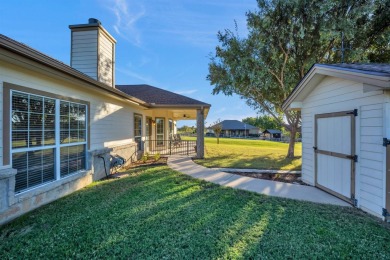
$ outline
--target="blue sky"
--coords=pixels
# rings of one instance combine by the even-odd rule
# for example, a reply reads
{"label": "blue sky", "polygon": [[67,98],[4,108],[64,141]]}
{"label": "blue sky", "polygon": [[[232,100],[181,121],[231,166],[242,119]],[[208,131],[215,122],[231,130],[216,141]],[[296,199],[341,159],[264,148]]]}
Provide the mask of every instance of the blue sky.
{"label": "blue sky", "polygon": [[[237,21],[239,34],[244,37],[247,32],[246,27],[245,12],[256,8],[256,0],[150,0],[146,1],[138,0],[9,0],[3,0],[0,6],[0,33],[26,44],[67,64],[70,62],[70,31],[67,25],[87,23],[90,17],[99,19],[104,27],[110,32],[117,41],[116,50],[116,84],[148,84],[191,97],[213,105],[206,121],[207,126],[219,119],[241,119],[250,116],[256,116],[256,111],[250,108],[237,96],[229,97],[222,95],[212,96],[212,87],[206,79],[210,57],[218,43],[216,35],[219,30],[234,29],[234,20]],[[194,125],[196,121],[180,121],[178,125]]]}

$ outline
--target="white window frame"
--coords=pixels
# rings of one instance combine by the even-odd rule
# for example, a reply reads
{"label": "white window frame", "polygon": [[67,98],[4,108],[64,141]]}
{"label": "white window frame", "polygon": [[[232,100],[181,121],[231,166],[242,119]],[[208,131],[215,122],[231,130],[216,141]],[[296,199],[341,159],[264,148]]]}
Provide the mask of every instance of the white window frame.
{"label": "white window frame", "polygon": [[[60,173],[60,168],[61,164],[60,157],[60,153],[61,147],[74,146],[81,145],[85,145],[85,161],[84,163],[85,167],[85,171],[88,167],[87,163],[88,161],[88,119],[89,112],[88,109],[88,105],[79,102],[62,99],[58,97],[45,96],[40,94],[31,93],[24,91],[10,89],[10,94],[9,114],[10,134],[9,146],[10,156],[10,165],[13,165],[13,153],[35,151],[50,149],[54,149],[55,179],[52,181],[42,183],[16,192],[17,193],[22,193],[48,184],[49,183],[63,179],[76,174],[81,171],[76,171],[61,178]],[[38,97],[54,99],[55,101],[55,144],[44,146],[34,147],[12,148],[12,139],[13,135],[12,126],[12,103],[13,93],[20,93],[28,95],[38,96]],[[85,106],[85,142],[76,142],[64,144],[60,144],[60,102],[63,101]],[[28,126],[28,133],[30,133],[30,126]]]}

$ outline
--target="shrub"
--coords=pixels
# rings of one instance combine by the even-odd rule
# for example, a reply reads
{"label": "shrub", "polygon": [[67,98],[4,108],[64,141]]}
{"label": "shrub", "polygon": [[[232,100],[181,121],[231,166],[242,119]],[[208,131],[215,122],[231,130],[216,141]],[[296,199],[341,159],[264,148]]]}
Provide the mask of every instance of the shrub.
{"label": "shrub", "polygon": [[161,157],[160,153],[156,153],[154,156],[155,161],[158,161]]}

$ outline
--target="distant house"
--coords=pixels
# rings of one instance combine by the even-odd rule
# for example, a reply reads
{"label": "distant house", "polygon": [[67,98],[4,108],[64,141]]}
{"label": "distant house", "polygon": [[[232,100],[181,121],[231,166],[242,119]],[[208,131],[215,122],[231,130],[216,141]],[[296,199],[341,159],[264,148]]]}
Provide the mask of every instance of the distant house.
{"label": "distant house", "polygon": [[[21,43],[0,34],[0,137],[0,205],[0,225],[27,212],[84,187],[94,181],[105,177],[110,170],[112,156],[123,157],[128,165],[146,152],[154,152],[157,145],[160,153],[168,149],[170,135],[174,133],[177,120],[197,119],[197,128],[203,130],[198,132],[196,156],[203,157],[204,150],[203,123],[210,108],[209,104],[148,85],[116,85],[115,76],[115,40],[97,19],[90,19],[88,24],[71,25],[71,61],[69,66]],[[194,154],[196,149],[190,149]]]}
{"label": "distant house", "polygon": [[270,140],[280,140],[281,138],[281,134],[283,133],[279,130],[275,129],[265,129],[267,130],[263,131],[263,136],[264,134],[265,139]]}
{"label": "distant house", "polygon": [[[236,120],[225,120],[220,123],[222,125],[222,129],[221,136],[228,137],[242,137],[257,136],[261,133],[260,129],[252,125],[244,123],[240,121]],[[208,128],[208,133],[213,133],[213,126],[212,126]]]}

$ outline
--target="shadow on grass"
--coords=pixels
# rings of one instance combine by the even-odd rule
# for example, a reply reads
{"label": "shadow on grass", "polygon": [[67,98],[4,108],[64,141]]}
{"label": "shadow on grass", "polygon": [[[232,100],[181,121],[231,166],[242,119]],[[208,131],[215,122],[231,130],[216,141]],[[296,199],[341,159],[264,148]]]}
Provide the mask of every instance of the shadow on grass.
{"label": "shadow on grass", "polygon": [[346,208],[275,198],[223,187],[203,181],[196,180],[162,166],[129,171],[129,177],[95,183],[82,190],[39,209],[5,226],[0,229],[0,253],[2,259],[13,258],[104,258],[108,257],[129,258],[211,259],[220,258],[348,258],[358,255],[361,257],[380,258],[389,254],[390,233],[387,226],[353,208]]}
{"label": "shadow on grass", "polygon": [[[276,170],[283,169],[287,167],[290,170],[301,170],[301,163],[296,161],[301,160],[301,156],[296,156],[293,158],[288,158],[280,156],[279,158],[274,158],[272,153],[265,156],[259,157],[244,158],[240,155],[240,160],[236,159],[237,154],[232,153],[218,156],[208,157],[204,159],[198,160],[194,160],[199,164],[211,168],[217,167],[228,168],[238,168],[247,169],[251,168],[256,169],[272,169]],[[292,166],[292,164],[297,164],[296,166]]]}

